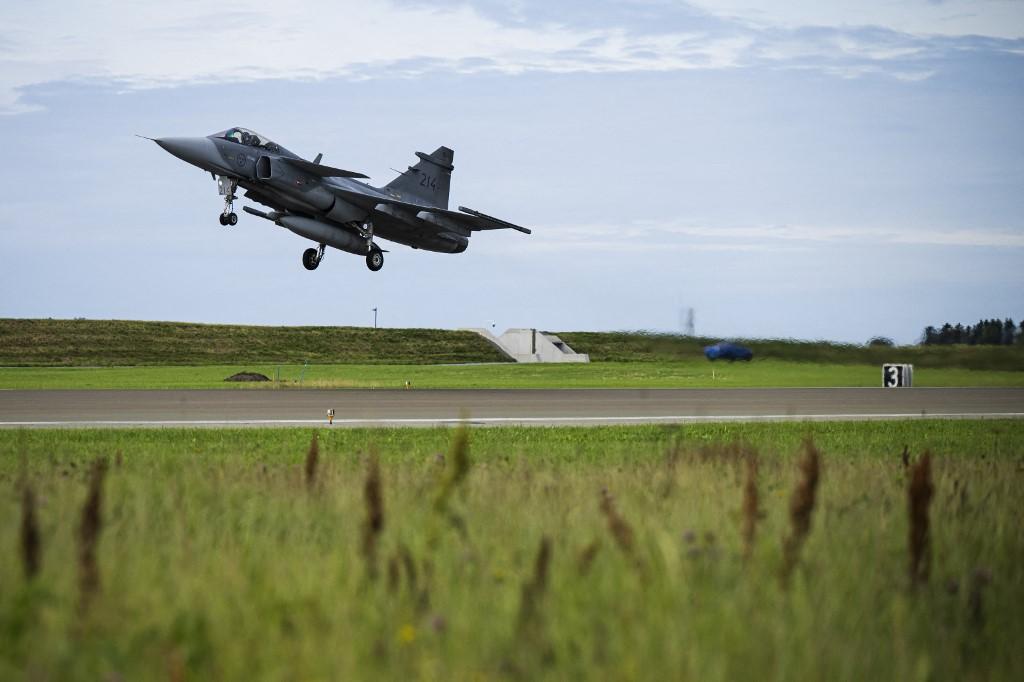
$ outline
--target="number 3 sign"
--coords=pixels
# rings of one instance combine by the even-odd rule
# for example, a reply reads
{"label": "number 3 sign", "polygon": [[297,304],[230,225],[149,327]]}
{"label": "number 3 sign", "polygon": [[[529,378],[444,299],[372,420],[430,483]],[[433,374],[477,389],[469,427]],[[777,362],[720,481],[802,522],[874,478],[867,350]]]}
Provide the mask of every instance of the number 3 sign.
{"label": "number 3 sign", "polygon": [[912,386],[913,365],[907,364],[884,364],[882,370],[883,387],[889,388],[908,387]]}

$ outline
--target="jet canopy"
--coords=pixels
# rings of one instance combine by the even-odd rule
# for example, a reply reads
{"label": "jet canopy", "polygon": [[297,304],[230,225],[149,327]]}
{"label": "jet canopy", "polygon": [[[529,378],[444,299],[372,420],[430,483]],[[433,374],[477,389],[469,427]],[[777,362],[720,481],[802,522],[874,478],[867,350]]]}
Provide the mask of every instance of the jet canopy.
{"label": "jet canopy", "polygon": [[276,153],[281,151],[281,148],[275,143],[253,131],[238,126],[216,134],[215,137],[217,137],[248,146],[263,148],[268,151]]}

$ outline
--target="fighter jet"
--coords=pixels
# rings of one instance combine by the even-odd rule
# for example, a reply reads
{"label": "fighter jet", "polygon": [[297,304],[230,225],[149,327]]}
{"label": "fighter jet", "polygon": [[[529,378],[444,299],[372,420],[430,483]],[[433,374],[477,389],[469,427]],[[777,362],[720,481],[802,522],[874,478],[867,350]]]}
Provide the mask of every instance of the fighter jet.
{"label": "fighter jet", "polygon": [[233,206],[239,186],[245,190],[245,197],[270,209],[266,212],[245,205],[243,211],[272,222],[318,244],[318,248],[307,248],[301,258],[307,270],[315,270],[322,260],[327,246],[365,257],[368,269],[378,272],[383,266],[383,251],[375,240],[380,238],[424,250],[445,253],[465,252],[472,232],[484,230],[513,229],[530,235],[530,230],[459,205],[458,211],[447,210],[454,152],[443,145],[430,154],[416,152],[419,161],[382,188],[358,181],[369,177],[363,174],[321,164],[322,153],[309,162],[252,130],[236,127],[204,137],[150,138],[170,154],[212,174],[225,201],[219,224],[229,226],[239,222]]}

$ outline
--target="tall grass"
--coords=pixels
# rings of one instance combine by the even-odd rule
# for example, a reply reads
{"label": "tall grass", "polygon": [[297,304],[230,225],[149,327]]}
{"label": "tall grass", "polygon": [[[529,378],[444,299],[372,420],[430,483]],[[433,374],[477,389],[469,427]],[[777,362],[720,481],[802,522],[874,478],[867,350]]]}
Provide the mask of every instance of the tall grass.
{"label": "tall grass", "polygon": [[[1014,677],[1023,659],[1017,643],[1024,626],[1018,606],[1024,599],[1019,475],[1024,456],[1024,423],[1005,422],[674,427],[670,428],[327,431],[321,434],[315,495],[302,485],[310,442],[308,431],[124,431],[0,434],[0,490],[18,493],[29,479],[36,493],[36,523],[46,558],[35,577],[27,580],[20,551],[19,494],[0,496],[0,574],[0,679],[737,679],[997,679]],[[912,476],[903,476],[895,456],[902,444],[931,453],[928,541],[932,579],[906,590]],[[77,610],[84,519],[91,518],[92,561],[103,589],[92,592],[86,619]],[[801,537],[787,590],[776,579],[788,555],[776,538]],[[121,449],[122,465],[102,477],[96,456]],[[448,518],[457,514],[464,530],[451,533]]]}

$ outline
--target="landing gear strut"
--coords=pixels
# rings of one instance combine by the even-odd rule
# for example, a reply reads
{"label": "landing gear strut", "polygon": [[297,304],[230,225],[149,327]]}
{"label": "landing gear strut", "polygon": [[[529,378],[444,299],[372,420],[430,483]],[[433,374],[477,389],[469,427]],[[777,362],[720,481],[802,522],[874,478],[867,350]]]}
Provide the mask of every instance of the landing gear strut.
{"label": "landing gear strut", "polygon": [[219,193],[225,197],[224,209],[219,217],[219,221],[222,226],[236,225],[238,221],[238,216],[233,210],[233,202],[235,198],[235,190],[237,189],[238,181],[234,179],[223,176],[217,177]]}
{"label": "landing gear strut", "polygon": [[322,260],[325,252],[326,244],[320,244],[318,249],[310,248],[305,250],[302,256],[302,261],[305,268],[311,271],[316,269]]}

